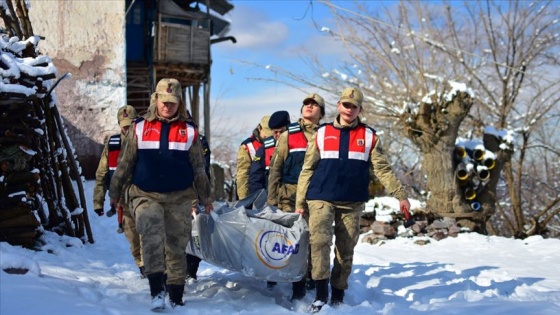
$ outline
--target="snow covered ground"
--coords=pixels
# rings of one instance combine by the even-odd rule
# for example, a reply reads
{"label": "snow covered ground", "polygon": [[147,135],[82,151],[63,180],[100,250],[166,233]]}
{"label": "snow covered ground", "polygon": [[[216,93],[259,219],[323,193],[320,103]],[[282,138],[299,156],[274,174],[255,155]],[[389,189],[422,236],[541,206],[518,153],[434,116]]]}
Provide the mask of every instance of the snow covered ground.
{"label": "snow covered ground", "polygon": [[[416,239],[399,238],[375,245],[361,243],[355,248],[354,267],[344,305],[336,309],[326,305],[319,314],[499,314],[560,314],[560,240],[532,237],[525,240],[518,240],[472,234],[461,234],[456,238],[449,238],[422,246],[413,244]],[[123,234],[116,234],[117,225],[116,218],[99,217],[91,211],[90,217],[95,243],[83,245],[78,239],[47,233],[48,244],[40,251],[36,252],[0,243],[0,268],[27,268],[31,271],[24,275],[15,275],[0,271],[0,315],[31,314],[81,315],[86,314],[153,314],[149,309],[149,292],[148,281],[140,278],[128,249],[128,244]],[[308,293],[303,303],[292,305],[288,300],[291,294],[291,283],[280,283],[271,291],[266,290],[264,282],[202,262],[198,273],[200,282],[186,285],[185,296],[186,306],[164,311],[171,314],[256,314],[263,315],[305,313],[307,304],[312,302],[315,293]],[[86,182],[86,196],[92,196],[92,182]],[[88,210],[93,207],[89,199]]]}

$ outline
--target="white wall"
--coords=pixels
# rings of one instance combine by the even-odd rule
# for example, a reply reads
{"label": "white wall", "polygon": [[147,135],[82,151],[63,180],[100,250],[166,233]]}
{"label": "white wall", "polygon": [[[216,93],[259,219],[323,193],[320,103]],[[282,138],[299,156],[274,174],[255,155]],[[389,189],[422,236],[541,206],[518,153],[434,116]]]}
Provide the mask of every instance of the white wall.
{"label": "white wall", "polygon": [[41,53],[50,56],[58,70],[58,77],[67,72],[71,73],[72,77],[61,82],[55,90],[58,101],[58,107],[66,122],[67,128],[79,158],[84,174],[89,175],[92,167],[94,171],[101,149],[100,145],[109,135],[118,133],[116,114],[118,109],[126,103],[125,46],[125,0],[112,0],[94,1],[90,0],[54,1],[32,0],[29,13],[34,33],[46,37],[38,46]]}

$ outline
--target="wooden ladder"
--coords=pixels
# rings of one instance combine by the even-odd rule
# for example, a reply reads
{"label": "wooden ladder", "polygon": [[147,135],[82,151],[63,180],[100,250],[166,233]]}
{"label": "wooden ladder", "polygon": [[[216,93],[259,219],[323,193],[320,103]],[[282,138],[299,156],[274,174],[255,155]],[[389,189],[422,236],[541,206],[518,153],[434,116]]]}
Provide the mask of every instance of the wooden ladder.
{"label": "wooden ladder", "polygon": [[138,65],[131,63],[127,63],[127,104],[133,106],[139,114],[147,110],[150,104],[150,96],[152,92],[152,85],[150,81],[150,71],[148,67],[144,65]]}

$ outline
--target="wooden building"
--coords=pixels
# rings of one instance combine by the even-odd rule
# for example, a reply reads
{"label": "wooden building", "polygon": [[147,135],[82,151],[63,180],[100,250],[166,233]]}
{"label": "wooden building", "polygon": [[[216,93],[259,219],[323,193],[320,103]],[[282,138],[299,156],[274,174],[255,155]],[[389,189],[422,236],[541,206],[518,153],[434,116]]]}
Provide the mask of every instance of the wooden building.
{"label": "wooden building", "polygon": [[[204,133],[209,140],[210,134],[209,105],[210,94],[211,44],[227,40],[236,41],[233,37],[222,36],[229,28],[230,23],[210,12],[223,15],[233,9],[233,5],[224,0],[127,0],[126,23],[126,61],[127,97],[128,103],[141,111],[149,106],[150,96],[159,80],[166,77],[176,78],[186,90],[186,99],[194,119],[199,125],[201,113],[204,120]],[[202,98],[199,96],[202,88]]]}

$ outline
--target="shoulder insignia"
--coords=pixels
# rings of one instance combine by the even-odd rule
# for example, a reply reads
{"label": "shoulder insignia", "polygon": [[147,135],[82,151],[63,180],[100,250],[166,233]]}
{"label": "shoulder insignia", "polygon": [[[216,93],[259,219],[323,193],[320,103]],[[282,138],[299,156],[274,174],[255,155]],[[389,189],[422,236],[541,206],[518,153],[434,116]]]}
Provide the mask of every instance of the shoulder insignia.
{"label": "shoulder insignia", "polygon": [[121,137],[119,134],[110,136],[108,141],[110,145],[120,145],[121,141]]}
{"label": "shoulder insignia", "polygon": [[268,148],[275,146],[276,141],[273,137],[269,137],[264,140],[264,145],[267,149]]}
{"label": "shoulder insignia", "polygon": [[289,134],[298,132],[302,130],[300,124],[296,122],[297,123],[293,123],[289,125],[288,126],[288,132],[291,133]]}

